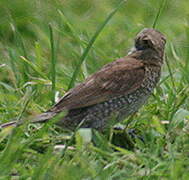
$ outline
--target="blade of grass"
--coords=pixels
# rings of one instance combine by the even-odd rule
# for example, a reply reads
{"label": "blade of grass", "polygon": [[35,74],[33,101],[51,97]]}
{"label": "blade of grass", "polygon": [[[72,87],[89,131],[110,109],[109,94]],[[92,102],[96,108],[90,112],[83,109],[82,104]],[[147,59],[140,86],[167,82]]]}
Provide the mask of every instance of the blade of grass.
{"label": "blade of grass", "polygon": [[[7,130],[6,134],[3,135],[8,135],[8,132],[11,132],[8,142],[4,150],[0,155],[0,160],[3,164],[4,165],[0,167],[0,172],[3,174],[11,173],[9,172],[12,170],[12,166],[15,164],[12,162],[16,162],[16,161],[19,157],[21,153],[23,148],[25,145],[24,143],[20,143],[21,141],[21,137],[22,137],[21,133],[21,129],[17,128],[9,127]],[[26,96],[24,102],[23,107],[18,117],[17,118],[17,124],[21,124],[22,122],[22,120],[21,119],[23,114],[26,110],[31,99],[33,94],[31,90],[31,89],[28,88],[26,93],[25,96]],[[16,145],[19,144],[18,146]],[[16,153],[16,157],[15,155]],[[8,168],[5,168],[6,167]]]}
{"label": "blade of grass", "polygon": [[173,88],[176,93],[176,88],[175,81],[173,75],[173,71],[172,73],[171,67],[168,60],[167,55],[165,55],[165,61],[167,65],[169,74],[171,79],[172,85]]}
{"label": "blade of grass", "polygon": [[38,75],[45,79],[48,79],[44,73],[42,73],[40,69],[33,63],[25,58],[26,57],[20,56],[21,60],[22,60],[28,64]]}
{"label": "blade of grass", "polygon": [[157,13],[154,21],[152,27],[155,28],[158,20],[161,14],[164,9],[167,2],[167,0],[162,0],[160,4],[160,6]]}
{"label": "blade of grass", "polygon": [[0,86],[4,87],[6,90],[14,92],[15,90],[12,86],[8,85],[8,84],[1,81],[0,82]]}
{"label": "blade of grass", "polygon": [[22,119],[21,119],[23,114],[26,110],[26,109],[28,106],[29,102],[30,102],[32,97],[34,94],[34,92],[32,92],[32,88],[27,88],[26,93],[24,99],[23,109],[22,110],[17,118],[17,123],[20,124],[22,123]]}
{"label": "blade of grass", "polygon": [[85,121],[85,119],[83,119],[77,126],[74,131],[69,141],[67,142],[69,143],[66,143],[65,147],[62,151],[61,153],[61,157],[60,164],[62,164],[64,160],[65,155],[68,148],[70,146],[74,139],[76,134],[79,129],[83,124]]}
{"label": "blade of grass", "polygon": [[42,55],[42,50],[40,45],[39,42],[35,42],[35,51],[36,61],[35,59],[36,63],[37,64],[41,66],[42,64],[42,57],[41,53]]}
{"label": "blade of grass", "polygon": [[14,53],[14,51],[10,48],[8,48],[8,52],[10,57],[10,62],[11,68],[15,78],[16,82],[14,82],[14,85],[17,89],[18,84],[19,86],[19,81],[20,81],[18,73],[18,69],[17,69],[15,64],[16,60]]}
{"label": "blade of grass", "polygon": [[51,98],[53,105],[55,102],[55,97],[56,81],[56,60],[55,51],[54,42],[53,29],[51,24],[49,24],[50,39],[51,51],[51,79],[52,85],[51,94]]}
{"label": "blade of grass", "polygon": [[68,87],[68,90],[74,86],[74,83],[79,72],[81,66],[83,62],[86,58],[89,52],[95,41],[104,28],[111,19],[119,9],[122,5],[124,3],[128,1],[126,0],[122,0],[117,6],[107,17],[104,21],[99,27],[96,31],[94,35],[92,37],[82,55],[79,62],[78,61],[78,65],[77,65],[72,77],[70,83]]}
{"label": "blade of grass", "polygon": [[[78,34],[75,30],[75,28],[70,22],[61,10],[58,10],[58,12],[60,15],[61,20],[63,23],[69,30],[70,31],[69,35],[73,36],[75,39],[76,40],[81,43],[81,41]],[[69,34],[67,33],[66,33],[67,35]]]}
{"label": "blade of grass", "polygon": [[[14,22],[10,24],[12,25],[10,26],[14,27],[12,28],[14,33],[14,39],[16,43],[21,48],[23,53],[23,58],[24,56],[27,60],[28,59],[28,55],[27,54],[26,49],[22,36],[19,31],[15,24],[16,24],[14,20],[11,20]],[[23,62],[23,67],[22,72],[24,79],[24,80],[26,83],[29,79],[29,75],[28,77],[29,72],[29,68],[27,63]]]}

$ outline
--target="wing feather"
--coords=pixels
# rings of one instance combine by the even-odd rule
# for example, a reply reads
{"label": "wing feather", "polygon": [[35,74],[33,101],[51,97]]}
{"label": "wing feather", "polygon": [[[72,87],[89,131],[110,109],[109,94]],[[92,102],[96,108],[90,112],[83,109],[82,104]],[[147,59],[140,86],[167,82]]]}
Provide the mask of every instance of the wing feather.
{"label": "wing feather", "polygon": [[80,84],[68,91],[62,99],[49,110],[57,112],[67,109],[67,110],[80,108],[93,105],[99,103],[109,100],[110,98],[131,93],[139,87],[143,81],[145,72],[144,65],[142,62],[133,58],[126,57],[117,60],[104,66],[101,70],[88,77],[84,82]]}

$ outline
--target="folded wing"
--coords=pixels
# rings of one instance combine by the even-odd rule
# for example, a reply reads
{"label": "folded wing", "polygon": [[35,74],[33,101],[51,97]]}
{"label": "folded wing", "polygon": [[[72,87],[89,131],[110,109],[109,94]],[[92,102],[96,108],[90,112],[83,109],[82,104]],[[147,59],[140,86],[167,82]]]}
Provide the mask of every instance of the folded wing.
{"label": "folded wing", "polygon": [[89,77],[82,83],[78,85],[74,88],[67,92],[63,98],[48,111],[53,112],[59,112],[65,110],[75,109],[93,105],[109,100],[110,98],[131,93],[139,87],[143,81],[144,77],[145,71],[143,63],[138,60],[129,57],[125,57],[117,60],[104,66],[102,69]]}

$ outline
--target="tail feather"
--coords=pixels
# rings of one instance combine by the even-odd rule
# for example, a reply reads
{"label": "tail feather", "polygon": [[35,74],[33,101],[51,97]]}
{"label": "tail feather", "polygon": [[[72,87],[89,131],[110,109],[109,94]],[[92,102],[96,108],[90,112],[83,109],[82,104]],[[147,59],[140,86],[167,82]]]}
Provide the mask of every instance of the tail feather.
{"label": "tail feather", "polygon": [[47,112],[40,114],[33,118],[32,118],[31,122],[34,123],[46,122],[47,121],[57,115],[57,112],[55,112],[47,111]]}
{"label": "tail feather", "polygon": [[17,125],[17,121],[11,121],[6,123],[0,124],[0,128],[4,128],[12,126],[16,126]]}
{"label": "tail feather", "polygon": [[[58,114],[59,113],[55,112],[47,111],[47,112],[40,114],[35,117],[31,117],[30,120],[31,118],[31,123],[40,123],[45,122],[49,120]],[[17,121],[11,121],[6,123],[0,124],[0,128],[5,128],[11,126],[21,125],[23,123],[19,123],[18,125]]]}

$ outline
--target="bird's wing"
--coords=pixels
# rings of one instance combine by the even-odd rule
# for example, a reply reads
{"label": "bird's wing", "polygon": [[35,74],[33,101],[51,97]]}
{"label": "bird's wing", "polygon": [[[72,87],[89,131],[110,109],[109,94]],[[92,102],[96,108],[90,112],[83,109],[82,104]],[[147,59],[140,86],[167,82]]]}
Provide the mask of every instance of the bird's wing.
{"label": "bird's wing", "polygon": [[57,112],[68,109],[67,110],[80,108],[89,106],[109,100],[110,98],[122,95],[125,95],[134,91],[140,86],[143,81],[145,72],[144,64],[138,60],[130,57],[126,57],[117,60],[104,66],[102,69],[89,77],[82,83],[73,88],[67,92],[63,98],[48,111]]}

